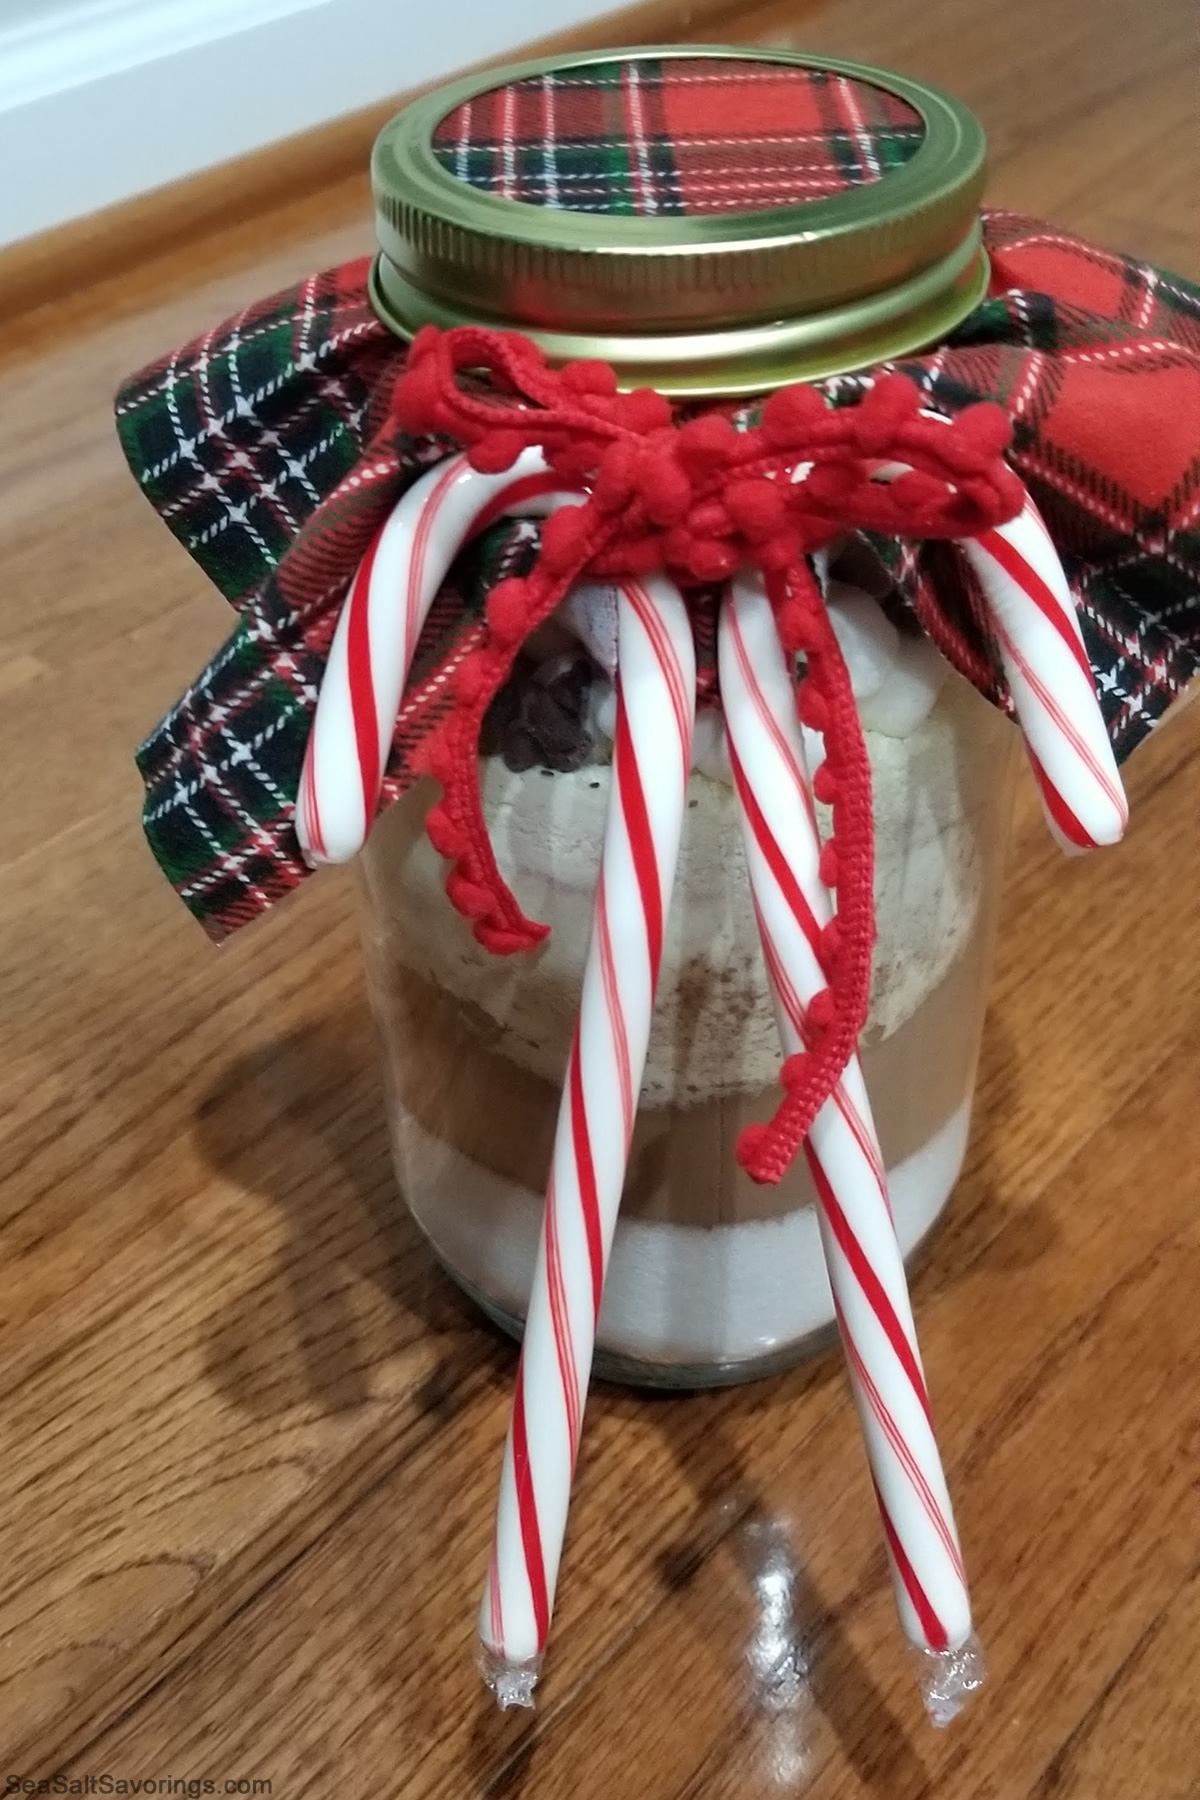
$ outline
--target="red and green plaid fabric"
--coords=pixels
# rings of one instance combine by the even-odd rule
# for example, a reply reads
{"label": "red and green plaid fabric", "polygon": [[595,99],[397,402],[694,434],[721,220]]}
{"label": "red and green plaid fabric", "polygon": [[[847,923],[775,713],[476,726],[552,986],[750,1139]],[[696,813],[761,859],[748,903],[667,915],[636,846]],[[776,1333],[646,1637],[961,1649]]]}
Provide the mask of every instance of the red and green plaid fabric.
{"label": "red and green plaid fabric", "polygon": [[925,133],[920,113],[886,89],[830,71],[746,58],[691,57],[629,59],[565,69],[496,87],[463,104],[443,118],[434,135],[434,153],[446,171],[477,188],[528,204],[604,214],[716,214],[796,205],[878,180],[913,157]]}
{"label": "red and green plaid fabric", "polygon": [[[214,939],[223,937],[293,889],[305,875],[293,827],[293,803],[328,643],[358,557],[405,485],[452,446],[398,436],[382,425],[404,351],[369,309],[365,259],[289,288],[132,379],[117,397],[118,431],[133,473],[163,520],[241,615],[233,636],[137,753],[147,789],[145,824],[152,849],[180,894]],[[991,214],[984,223],[993,266],[992,294],[941,347],[898,365],[921,384],[930,405],[951,414],[982,397],[1003,403],[1015,422],[1013,461],[1044,513],[1071,577],[1103,710],[1119,758],[1131,751],[1200,668],[1200,290],[1177,278],[1017,215]],[[512,521],[495,526],[459,561],[426,626],[392,749],[384,804],[413,781],[413,752],[446,708],[446,673],[478,639],[484,598],[495,580],[532,558],[537,528]],[[945,544],[883,543],[905,599],[958,667],[992,698],[1005,699],[961,556]],[[861,376],[824,384],[832,404],[856,402]]]}

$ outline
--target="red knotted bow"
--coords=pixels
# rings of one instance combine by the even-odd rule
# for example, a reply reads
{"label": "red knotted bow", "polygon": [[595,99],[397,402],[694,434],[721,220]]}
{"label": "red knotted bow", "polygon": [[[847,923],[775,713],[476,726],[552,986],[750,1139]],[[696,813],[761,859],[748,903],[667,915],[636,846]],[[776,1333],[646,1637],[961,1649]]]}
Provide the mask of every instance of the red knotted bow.
{"label": "red knotted bow", "polygon": [[[1003,460],[1012,432],[1007,414],[988,402],[966,409],[951,423],[922,416],[918,387],[903,375],[880,376],[856,405],[831,409],[818,391],[802,384],[776,391],[762,407],[760,423],[740,431],[723,412],[678,419],[667,399],[649,389],[620,394],[612,368],[590,361],[551,370],[535,346],[518,334],[426,328],[415,340],[391,404],[396,424],[414,434],[443,434],[463,445],[479,471],[501,473],[527,448],[539,448],[562,485],[586,490],[585,504],[560,510],[544,523],[538,560],[528,575],[503,581],[488,596],[486,639],[456,673],[456,709],[423,750],[424,764],[445,789],[426,821],[432,845],[455,865],[446,881],[448,896],[486,947],[501,954],[537,946],[547,929],[526,918],[498,869],[484,819],[478,777],[479,732],[489,704],[508,677],[519,648],[578,580],[665,571],[683,588],[726,579],[747,563],[763,571],[784,650],[805,662],[797,687],[800,719],[824,736],[826,756],[814,779],[815,796],[832,807],[833,833],[822,855],[821,876],[836,896],[836,917],[823,934],[821,950],[828,986],[809,1009],[809,1044],[781,1070],[785,1096],[770,1124],[748,1128],[738,1147],[739,1162],[756,1181],[780,1180],[853,1054],[867,1017],[874,928],[872,806],[869,762],[846,667],[807,557],[853,530],[920,539],[966,539],[1019,513],[1025,490]],[[910,471],[886,483],[872,477],[881,464],[899,462]]]}

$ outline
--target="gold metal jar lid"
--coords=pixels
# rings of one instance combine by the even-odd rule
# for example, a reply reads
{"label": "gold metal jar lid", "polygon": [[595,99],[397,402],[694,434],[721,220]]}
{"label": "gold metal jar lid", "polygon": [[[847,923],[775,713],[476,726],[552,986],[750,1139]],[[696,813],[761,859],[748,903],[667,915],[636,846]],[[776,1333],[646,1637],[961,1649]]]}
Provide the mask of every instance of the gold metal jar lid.
{"label": "gold metal jar lid", "polygon": [[380,252],[372,274],[372,299],[381,317],[402,337],[426,325],[485,324],[523,329],[556,361],[597,356],[615,365],[623,384],[694,397],[761,391],[793,380],[820,378],[923,349],[946,335],[985,295],[989,271],[978,216],[987,154],[983,129],[968,108],[934,87],[864,65],[775,50],[669,45],[525,62],[442,87],[408,106],[385,127],[375,145],[372,174]]}

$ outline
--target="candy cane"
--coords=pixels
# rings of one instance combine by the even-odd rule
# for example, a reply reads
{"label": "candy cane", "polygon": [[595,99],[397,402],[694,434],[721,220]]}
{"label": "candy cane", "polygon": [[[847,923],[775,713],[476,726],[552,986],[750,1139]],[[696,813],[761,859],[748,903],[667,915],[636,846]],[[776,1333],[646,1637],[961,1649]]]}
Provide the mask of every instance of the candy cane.
{"label": "candy cane", "polygon": [[1128,822],[1128,805],[1101,712],[1070,589],[1060,558],[1032,499],[1028,499],[1019,517],[960,544],[984,590],[999,652],[1050,827],[1066,849],[1084,850],[1120,841]]}
{"label": "candy cane", "polygon": [[[1128,823],[1128,805],[1099,702],[1070,587],[1058,553],[1034,500],[1027,493],[1021,514],[1006,523],[958,543],[978,577],[988,605],[990,622],[1050,829],[1065,850],[1075,852],[1120,842]],[[892,480],[909,466],[894,462],[875,469],[875,479]],[[923,416],[950,425],[945,415],[924,408]]]}
{"label": "candy cane", "polygon": [[683,819],[695,707],[695,652],[687,611],[679,591],[663,577],[622,584],[618,628],[618,712],[611,794],[578,1020],[564,1088],[500,1487],[494,1544],[480,1617],[483,1673],[502,1705],[529,1705],[549,1627],[605,1275],[623,1185],[641,1082]]}
{"label": "candy cane", "polygon": [[[818,1216],[836,1312],[882,1520],[902,1624],[921,1657],[925,1702],[936,1722],[945,1722],[983,1678],[959,1544],[939,1453],[883,1167],[860,1066],[856,1057],[813,1123],[806,1150],[818,1198]],[[819,874],[820,847],[792,683],[769,601],[757,576],[737,577],[722,607],[718,651],[721,690],[754,902],[785,1055],[796,1054],[807,1040],[805,1010],[827,983],[820,956],[820,933],[832,916],[831,900]]]}
{"label": "candy cane", "polygon": [[454,558],[466,540],[505,513],[542,514],[584,498],[561,493],[539,450],[528,450],[502,475],[482,475],[459,455],[433,468],[405,492],[369,547],[357,571],[335,631],[308,742],[296,805],[295,826],[305,859],[313,866],[349,860],[363,847],[373,822],[402,698],[421,629]]}

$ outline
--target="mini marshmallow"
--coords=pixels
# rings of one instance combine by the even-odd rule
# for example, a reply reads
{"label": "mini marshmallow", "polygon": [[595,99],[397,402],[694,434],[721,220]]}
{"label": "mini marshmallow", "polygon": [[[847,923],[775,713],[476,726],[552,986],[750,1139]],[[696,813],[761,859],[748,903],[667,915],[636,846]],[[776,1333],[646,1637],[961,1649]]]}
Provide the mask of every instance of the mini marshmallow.
{"label": "mini marshmallow", "polygon": [[901,651],[899,634],[875,600],[861,590],[832,578],[826,583],[825,594],[829,616],[847,665],[855,698],[861,701],[879,692],[899,660]]}
{"label": "mini marshmallow", "polygon": [[859,703],[860,720],[865,729],[895,738],[907,737],[915,731],[931,712],[950,672],[948,662],[924,635],[899,638],[899,657],[879,689]]}
{"label": "mini marshmallow", "polygon": [[[697,712],[693,736],[692,768],[710,778],[732,786],[732,775],[723,715],[718,708],[710,707]],[[616,695],[614,685],[601,676],[597,676],[591,686],[588,699],[587,725],[594,738],[599,738],[608,746],[614,742],[616,727]]]}
{"label": "mini marshmallow", "polygon": [[618,593],[613,585],[582,582],[573,586],[554,615],[575,637],[611,679],[615,674],[617,661]]}
{"label": "mini marshmallow", "polygon": [[823,735],[801,723],[801,733],[805,755],[807,770],[810,780],[816,770],[825,760],[825,747]]}
{"label": "mini marshmallow", "polygon": [[722,712],[714,706],[697,711],[693,735],[692,768],[712,779],[732,786],[732,770],[729,757],[725,722]]}
{"label": "mini marshmallow", "polygon": [[615,739],[617,708],[615,687],[611,681],[598,674],[593,680],[589,689],[587,711],[587,726],[593,738],[600,738],[610,746]]}

